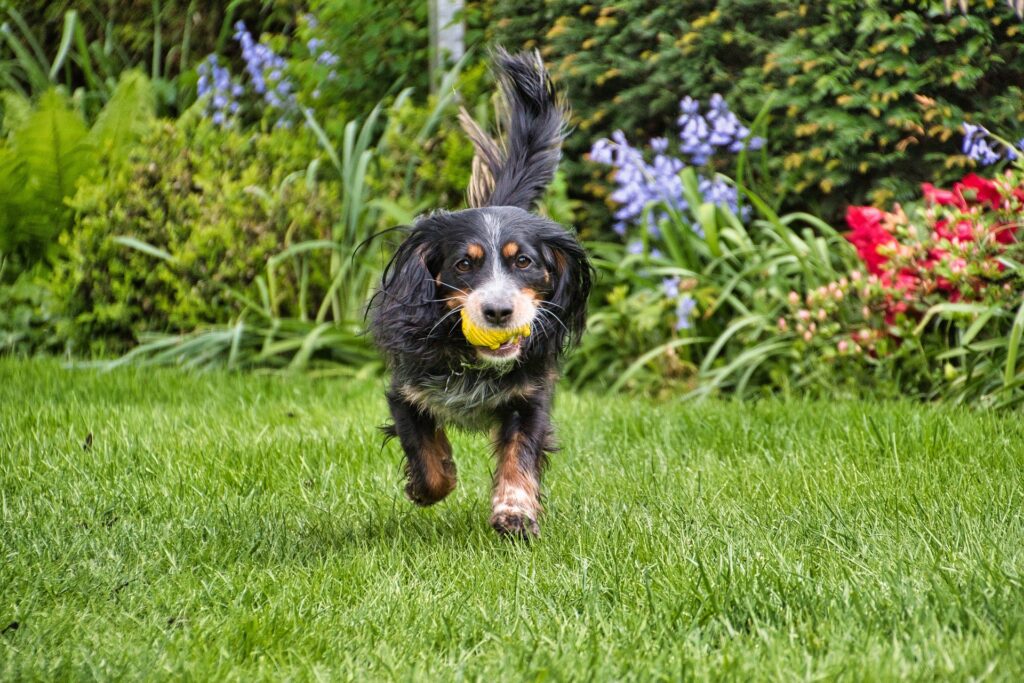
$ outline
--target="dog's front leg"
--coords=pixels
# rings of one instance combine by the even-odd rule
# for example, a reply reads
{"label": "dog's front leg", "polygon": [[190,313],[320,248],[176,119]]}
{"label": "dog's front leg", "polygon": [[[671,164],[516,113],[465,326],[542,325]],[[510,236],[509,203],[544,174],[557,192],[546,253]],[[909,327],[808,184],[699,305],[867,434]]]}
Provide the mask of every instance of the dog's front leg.
{"label": "dog's front leg", "polygon": [[491,526],[502,535],[526,538],[539,536],[538,518],[541,511],[540,498],[540,480],[546,453],[550,449],[551,431],[547,401],[534,402],[524,402],[508,410],[502,417],[496,440],[497,467],[494,479]]}
{"label": "dog's front leg", "polygon": [[442,500],[455,488],[457,481],[456,468],[452,455],[451,446],[443,429],[432,416],[420,410],[395,393],[389,393],[387,399],[394,422],[392,431],[398,437],[406,457],[405,468],[407,480],[405,491],[410,500],[420,506],[429,506]]}

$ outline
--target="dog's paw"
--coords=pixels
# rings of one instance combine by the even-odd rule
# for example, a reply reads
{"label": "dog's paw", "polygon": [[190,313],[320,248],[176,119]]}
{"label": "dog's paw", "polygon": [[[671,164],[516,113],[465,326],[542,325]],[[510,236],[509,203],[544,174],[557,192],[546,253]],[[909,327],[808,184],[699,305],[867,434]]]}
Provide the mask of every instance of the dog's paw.
{"label": "dog's paw", "polygon": [[489,521],[491,525],[501,536],[512,539],[528,541],[539,537],[540,533],[539,525],[535,518],[522,511],[503,511],[494,513]]}
{"label": "dog's paw", "polygon": [[440,463],[440,468],[427,471],[426,476],[413,476],[409,472],[405,490],[406,496],[416,505],[426,507],[439,502],[445,498],[456,488],[457,482],[456,468],[453,460],[448,460]]}

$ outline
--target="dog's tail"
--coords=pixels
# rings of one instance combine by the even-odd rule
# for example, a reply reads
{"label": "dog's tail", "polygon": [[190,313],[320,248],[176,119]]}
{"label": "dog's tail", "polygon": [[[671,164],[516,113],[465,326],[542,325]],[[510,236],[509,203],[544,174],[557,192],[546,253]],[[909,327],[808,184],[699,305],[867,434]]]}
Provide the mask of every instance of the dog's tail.
{"label": "dog's tail", "polygon": [[567,106],[556,90],[537,51],[511,55],[502,48],[497,48],[494,55],[495,71],[500,87],[503,103],[500,119],[505,131],[504,146],[498,143],[487,135],[464,109],[460,112],[460,123],[472,141],[476,151],[468,193],[470,207],[499,206],[514,206],[530,210],[552,180],[561,156],[561,144],[566,134]]}

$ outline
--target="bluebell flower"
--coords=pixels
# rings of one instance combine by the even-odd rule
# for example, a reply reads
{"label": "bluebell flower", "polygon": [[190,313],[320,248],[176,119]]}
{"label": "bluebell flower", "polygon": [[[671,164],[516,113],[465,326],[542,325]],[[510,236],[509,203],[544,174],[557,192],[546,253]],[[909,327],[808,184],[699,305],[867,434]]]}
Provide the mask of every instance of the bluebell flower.
{"label": "bluebell flower", "polygon": [[666,298],[673,299],[679,296],[680,277],[676,276],[664,278],[662,281],[662,289],[666,297]]}
{"label": "bluebell flower", "polygon": [[324,51],[318,55],[316,62],[325,66],[332,67],[337,66],[340,62],[340,57],[332,52],[328,51]]}
{"label": "bluebell flower", "polygon": [[693,165],[702,165],[708,162],[718,148],[735,154],[745,149],[760,149],[764,143],[764,139],[750,136],[750,130],[739,121],[720,94],[714,94],[710,99],[707,114],[701,116],[698,103],[689,96],[680,101],[681,114],[677,121],[680,129],[680,151],[689,156]]}
{"label": "bluebell flower", "polygon": [[239,106],[236,98],[241,94],[240,86],[232,80],[230,72],[227,67],[220,66],[216,55],[210,55],[198,65],[197,70],[199,77],[197,84],[197,94],[199,98],[206,98],[206,112],[216,126],[226,126],[231,125],[231,116],[238,111]]}
{"label": "bluebell flower", "polygon": [[[272,109],[294,110],[297,106],[297,101],[293,95],[294,89],[292,84],[285,74],[287,63],[285,59],[276,53],[267,45],[255,41],[243,22],[239,21],[234,25],[235,31],[234,37],[241,47],[246,70],[255,93],[262,96],[265,103]],[[315,45],[314,38],[309,43]]]}
{"label": "bluebell flower", "polygon": [[[669,139],[662,137],[653,138],[648,144],[654,156],[650,162],[644,152],[630,144],[621,130],[614,131],[610,138],[597,140],[590,151],[591,161],[613,167],[615,187],[608,196],[617,205],[613,230],[621,236],[625,236],[630,226],[642,229],[656,240],[660,238],[659,225],[668,219],[670,211],[676,211],[685,217],[689,207],[685,197],[680,173],[687,164],[686,157],[693,163],[704,163],[716,151],[716,146],[733,151],[746,147],[760,147],[764,142],[759,138],[750,138],[749,132],[728,109],[724,99],[718,96],[711,99],[707,117],[700,116],[699,103],[688,97],[680,101],[680,132],[677,152],[672,151]],[[720,179],[698,175],[699,189],[705,201],[728,208],[745,220],[750,216],[750,207],[739,208],[737,189]],[[690,224],[698,236],[705,236],[699,224]]]}
{"label": "bluebell flower", "polygon": [[643,243],[640,241],[631,241],[627,246],[627,253],[633,255],[637,255],[643,253]]}
{"label": "bluebell flower", "polygon": [[690,295],[683,295],[677,300],[676,313],[677,319],[675,327],[677,331],[682,330],[687,330],[692,328],[692,316],[697,303]]}
{"label": "bluebell flower", "polygon": [[961,152],[973,160],[983,165],[991,165],[1002,159],[1003,155],[990,145],[990,133],[984,126],[963,122],[964,136]]}

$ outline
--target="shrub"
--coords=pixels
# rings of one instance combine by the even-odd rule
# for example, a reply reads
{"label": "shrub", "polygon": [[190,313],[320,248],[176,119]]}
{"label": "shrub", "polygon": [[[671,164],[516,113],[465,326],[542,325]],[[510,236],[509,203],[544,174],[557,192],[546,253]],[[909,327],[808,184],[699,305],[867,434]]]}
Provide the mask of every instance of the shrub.
{"label": "shrub", "polygon": [[[570,184],[602,199],[607,193],[595,169],[581,162],[592,141],[621,129],[629,138],[661,136],[678,114],[678,102],[684,95],[703,100],[719,91],[750,120],[770,101],[769,148],[766,152],[773,206],[786,197],[786,206],[811,209],[828,220],[839,218],[846,203],[911,198],[919,182],[949,183],[970,162],[963,156],[949,156],[949,142],[961,121],[977,119],[1011,133],[1022,129],[1018,106],[1024,89],[1024,42],[1019,21],[1004,3],[972,3],[969,16],[946,16],[942,3],[924,0],[906,2],[845,0],[823,3],[782,3],[754,0],[654,3],[632,0],[607,6],[570,0],[553,0],[542,3],[497,3],[491,39],[511,48],[538,46],[572,96],[577,132],[568,140]],[[927,95],[930,106],[920,107],[914,95]]]}
{"label": "shrub", "polygon": [[[22,272],[11,281],[0,285],[0,354],[13,353],[25,355],[48,351],[55,352],[60,350],[61,343],[57,335],[58,320],[51,291],[47,284],[49,273],[32,270]],[[4,271],[0,265],[0,282],[4,281]]]}
{"label": "shrub", "polygon": [[206,120],[187,116],[177,124],[163,124],[132,153],[130,162],[104,182],[83,187],[72,204],[77,216],[75,226],[65,239],[68,256],[54,271],[54,288],[71,325],[65,332],[81,349],[95,352],[126,349],[145,332],[189,331],[201,325],[228,321],[244,307],[246,300],[265,301],[282,315],[300,315],[305,304],[296,294],[299,281],[305,279],[321,292],[326,288],[328,256],[311,253],[293,267],[283,268],[273,294],[260,288],[258,280],[271,256],[295,243],[311,239],[328,239],[339,216],[336,184],[318,181],[310,162],[317,154],[316,142],[309,131],[278,130],[261,136],[219,129]]}
{"label": "shrub", "polygon": [[1024,168],[987,179],[970,173],[948,191],[924,184],[924,203],[904,208],[898,205],[888,212],[861,206],[850,207],[847,220],[851,230],[847,236],[862,261],[860,268],[814,290],[790,293],[790,310],[778,322],[779,336],[793,340],[791,375],[797,380],[815,382],[880,375],[897,378],[904,394],[968,402],[981,401],[1006,405],[1024,401],[1024,373],[1019,369],[1018,352],[1024,324],[1024,269],[1021,265],[1024,250],[1017,238],[1024,210]]}

